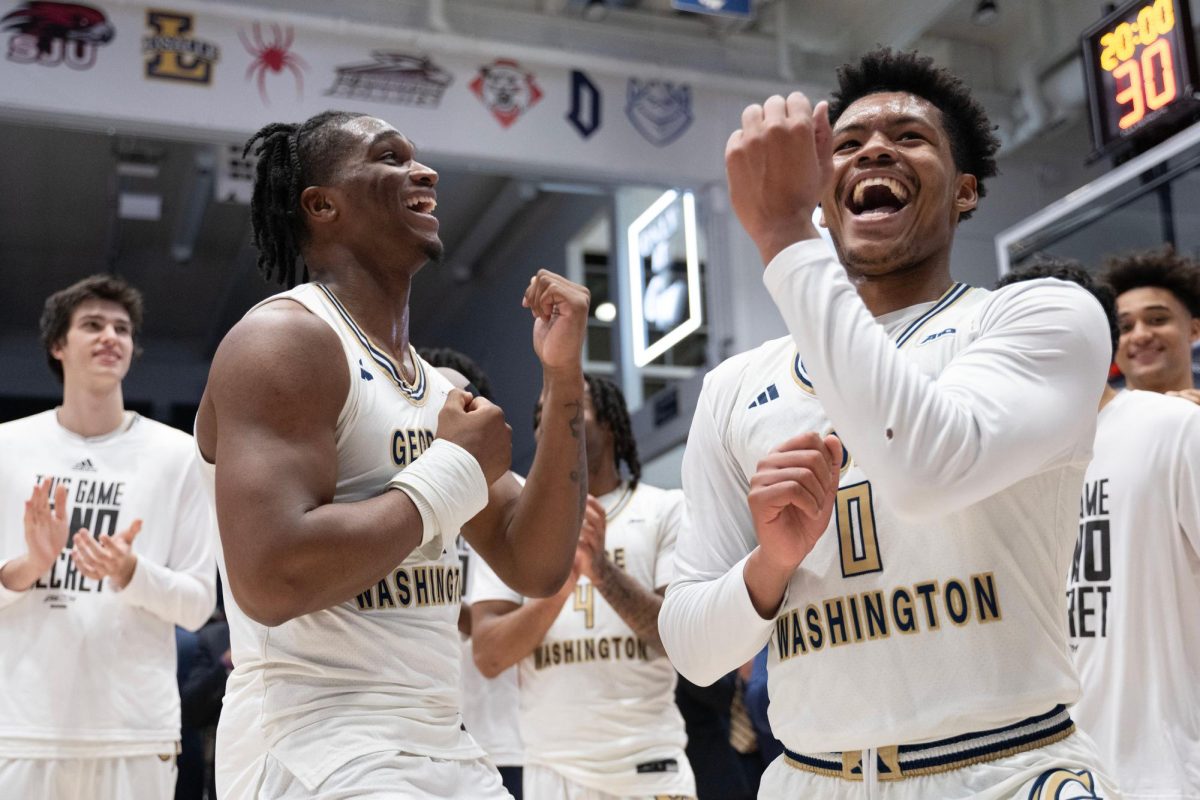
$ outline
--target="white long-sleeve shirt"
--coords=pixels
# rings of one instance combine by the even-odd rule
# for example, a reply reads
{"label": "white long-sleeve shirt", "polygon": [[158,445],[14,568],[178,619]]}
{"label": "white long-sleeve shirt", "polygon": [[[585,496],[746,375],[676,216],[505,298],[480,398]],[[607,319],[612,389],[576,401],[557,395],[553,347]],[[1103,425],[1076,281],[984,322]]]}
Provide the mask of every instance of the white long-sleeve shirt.
{"label": "white long-sleeve shirt", "polygon": [[1092,736],[1126,797],[1134,800],[1190,800],[1200,798],[1200,410],[1188,401],[1143,391],[1123,391],[1100,411],[1093,462],[1088,466],[1080,507],[1079,536],[1068,583],[1070,645],[1081,676],[1082,697],[1072,712],[1081,728]]}
{"label": "white long-sleeve shirt", "polygon": [[[1025,282],[991,293],[957,284],[938,299],[873,319],[823,242],[793,244],[772,261],[763,277],[792,334],[725,361],[707,377],[690,433],[682,473],[692,526],[681,534],[677,550],[678,579],[667,592],[659,628],[674,665],[694,682],[707,684],[746,661],[770,640],[769,682],[772,731],[791,749],[803,752],[860,749],[948,736],[1002,725],[1075,699],[1079,685],[1066,650],[1064,578],[1074,542],[1076,498],[1087,462],[1109,355],[1107,327],[1099,304],[1078,286],[1051,280]],[[831,527],[794,574],[776,620],[762,620],[754,610],[742,575],[745,559],[757,544],[746,496],[758,461],[786,438],[807,431],[837,432],[848,452]]]}
{"label": "white long-sleeve shirt", "polygon": [[215,515],[192,456],[192,438],[134,413],[118,431],[102,437],[80,437],[59,425],[54,410],[0,425],[0,561],[24,554],[23,503],[44,476],[66,485],[71,535],[84,526],[94,534],[115,534],[141,518],[145,525],[132,546],[139,559],[129,585],[117,591],[108,579],[97,582],[79,574],[66,548],[45,576],[23,593],[0,588],[0,673],[5,676],[5,691],[0,692],[0,758],[101,757],[172,753],[180,734],[180,706],[176,678],[175,625],[197,630],[207,619],[215,606]]}

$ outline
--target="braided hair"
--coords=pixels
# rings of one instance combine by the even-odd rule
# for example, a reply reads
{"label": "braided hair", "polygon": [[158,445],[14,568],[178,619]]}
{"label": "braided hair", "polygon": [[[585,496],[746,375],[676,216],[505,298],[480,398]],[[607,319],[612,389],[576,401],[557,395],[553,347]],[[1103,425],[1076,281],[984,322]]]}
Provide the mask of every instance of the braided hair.
{"label": "braided hair", "polygon": [[308,269],[302,258],[302,247],[306,243],[308,234],[300,207],[300,195],[307,186],[324,184],[331,176],[346,138],[340,127],[349,120],[369,115],[327,110],[299,124],[275,123],[264,126],[248,140],[243,151],[244,158],[252,151],[258,157],[251,203],[252,242],[259,251],[257,267],[267,280],[278,282],[289,288],[308,280]]}
{"label": "braided hair", "polygon": [[603,377],[586,375],[585,379],[596,419],[601,425],[609,430],[613,435],[614,457],[619,470],[623,461],[630,476],[630,487],[635,489],[641,477],[641,467],[636,442],[632,433],[631,421],[624,396],[616,384]]}
{"label": "braided hair", "polygon": [[[613,434],[614,460],[619,471],[623,461],[629,474],[631,488],[636,488],[641,476],[641,465],[626,403],[623,394],[617,385],[608,379],[598,376],[584,375],[595,418],[598,423]],[[540,426],[543,407],[540,399],[534,406],[533,425],[535,432]]]}

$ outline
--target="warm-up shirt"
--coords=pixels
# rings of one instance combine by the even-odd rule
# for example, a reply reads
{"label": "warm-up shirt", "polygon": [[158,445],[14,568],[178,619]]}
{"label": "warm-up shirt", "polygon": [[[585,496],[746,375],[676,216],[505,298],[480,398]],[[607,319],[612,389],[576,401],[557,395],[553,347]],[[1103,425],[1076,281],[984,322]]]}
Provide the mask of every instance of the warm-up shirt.
{"label": "warm-up shirt", "polygon": [[[691,526],[681,533],[676,553],[677,579],[667,592],[659,628],[674,665],[691,680],[705,685],[751,659],[769,641],[769,714],[773,732],[788,748],[800,752],[862,749],[950,736],[998,727],[1076,700],[1079,685],[1067,648],[1065,578],[1076,536],[1077,500],[1095,432],[1095,414],[1111,354],[1100,304],[1078,286],[1054,280],[1027,281],[992,293],[955,283],[940,299],[873,318],[824,242],[793,244],[772,260],[763,278],[792,335],[729,359],[707,376],[690,432],[682,472]],[[747,501],[750,479],[768,450],[805,431],[836,432],[847,449],[832,519],[826,532],[792,576],[782,606],[771,620],[755,612],[743,577],[744,560],[758,544]]]}
{"label": "warm-up shirt", "polygon": [[48,572],[24,593],[0,588],[0,669],[5,687],[0,693],[0,758],[90,758],[173,753],[180,736],[180,703],[176,679],[175,625],[196,630],[207,620],[215,605],[215,514],[194,462],[192,437],[131,412],[117,431],[101,437],[81,437],[60,426],[54,410],[0,425],[0,563],[25,554],[23,508],[34,487],[47,477],[66,487],[70,537],[85,527],[93,536],[117,534],[140,518],[145,524],[132,545],[139,561],[128,585],[118,591],[109,579],[94,581],[79,573],[69,552],[70,540]]}
{"label": "warm-up shirt", "polygon": [[1072,712],[1079,726],[1094,738],[1107,766],[1127,798],[1142,800],[1200,799],[1200,408],[1185,400],[1143,391],[1122,391],[1100,411],[1093,459],[1087,470],[1079,511],[1079,536],[1068,578],[1069,640],[1080,675],[1083,694]]}

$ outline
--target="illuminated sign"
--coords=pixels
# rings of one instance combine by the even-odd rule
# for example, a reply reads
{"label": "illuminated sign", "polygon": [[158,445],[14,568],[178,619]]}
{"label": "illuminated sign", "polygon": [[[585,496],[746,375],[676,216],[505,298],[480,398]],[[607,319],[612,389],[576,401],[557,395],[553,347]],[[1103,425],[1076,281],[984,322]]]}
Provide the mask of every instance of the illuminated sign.
{"label": "illuminated sign", "polygon": [[1197,81],[1192,29],[1186,0],[1137,0],[1116,10],[1081,36],[1090,99],[1093,142],[1097,152],[1107,151],[1124,141],[1146,133],[1179,110],[1195,108],[1193,89]]}
{"label": "illuminated sign", "polygon": [[702,323],[701,286],[694,196],[689,192],[682,193],[672,190],[663,194],[628,227],[628,267],[631,295],[630,331],[635,365],[644,367],[698,329]]}

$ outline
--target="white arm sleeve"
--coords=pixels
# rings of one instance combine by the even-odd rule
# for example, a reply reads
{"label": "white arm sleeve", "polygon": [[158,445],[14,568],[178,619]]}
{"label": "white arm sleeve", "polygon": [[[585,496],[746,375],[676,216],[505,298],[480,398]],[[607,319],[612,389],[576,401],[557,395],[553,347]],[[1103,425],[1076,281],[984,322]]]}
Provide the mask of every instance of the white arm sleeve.
{"label": "white arm sleeve", "polygon": [[659,615],[660,635],[673,666],[690,681],[704,687],[752,659],[768,640],[774,621],[762,619],[754,608],[743,576],[744,562],[757,543],[747,498],[750,485],[723,440],[728,423],[728,413],[714,415],[711,374],[701,394],[688,437],[682,472],[689,524],[679,529],[674,558],[676,579],[669,587]]}
{"label": "white arm sleeve", "polygon": [[956,356],[936,379],[925,374],[892,342],[873,318],[822,241],[793,244],[771,261],[763,280],[780,310],[825,409],[850,452],[898,515],[920,517],[956,512],[1040,471],[1087,457],[1110,354],[1107,322],[1097,301],[1078,285],[1048,279],[1015,284],[993,295],[979,317],[980,336]]}
{"label": "white arm sleeve", "polygon": [[679,531],[687,525],[686,511],[683,491],[671,490],[664,494],[658,522],[657,541],[654,570],[653,589],[657,591],[667,586],[675,577],[674,555],[679,535]]}
{"label": "white arm sleeve", "polygon": [[193,631],[203,626],[215,607],[216,564],[214,554],[217,531],[214,508],[208,494],[204,489],[197,462],[190,458],[178,500],[177,512],[173,520],[146,520],[147,526],[162,524],[173,525],[169,562],[163,566],[140,556],[132,579],[118,594],[121,599],[166,621]]}
{"label": "white arm sleeve", "polygon": [[1179,446],[1179,466],[1175,473],[1175,485],[1172,491],[1177,500],[1177,515],[1184,537],[1191,545],[1195,553],[1200,554],[1200,408],[1191,413],[1181,431]]}

